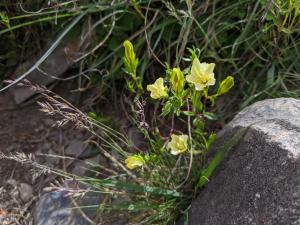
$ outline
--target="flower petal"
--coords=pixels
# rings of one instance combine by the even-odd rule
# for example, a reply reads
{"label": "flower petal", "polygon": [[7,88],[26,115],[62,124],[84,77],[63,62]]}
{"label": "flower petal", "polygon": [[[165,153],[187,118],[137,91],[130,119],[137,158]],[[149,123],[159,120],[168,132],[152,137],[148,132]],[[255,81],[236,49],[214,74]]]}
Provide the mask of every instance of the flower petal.
{"label": "flower petal", "polygon": [[201,70],[202,74],[212,74],[214,69],[215,65],[214,63],[201,63]]}
{"label": "flower petal", "polygon": [[156,83],[158,87],[163,87],[163,78],[159,78],[154,82]]}
{"label": "flower petal", "polygon": [[166,88],[163,84],[164,81],[163,78],[158,78],[153,84],[149,85],[147,85],[147,90],[151,92],[150,96],[152,97],[150,98],[158,99],[163,98],[168,96],[168,94]]}
{"label": "flower petal", "polygon": [[192,63],[191,71],[191,75],[194,76],[199,76],[197,75],[201,74],[201,64],[198,58],[195,58]]}
{"label": "flower petal", "polygon": [[209,75],[209,79],[207,83],[207,85],[211,86],[215,85],[216,79],[215,81],[214,74],[215,73],[213,73]]}
{"label": "flower petal", "polygon": [[153,91],[154,89],[154,85],[147,85],[147,91]]}
{"label": "flower petal", "polygon": [[187,75],[186,77],[186,81],[192,83],[192,77],[193,79],[192,75]]}
{"label": "flower petal", "polygon": [[197,91],[201,91],[207,86],[201,83],[195,83],[195,88]]}
{"label": "flower petal", "polygon": [[168,144],[167,147],[171,149],[171,154],[176,155],[177,155],[184,152],[188,150],[188,142],[187,144],[188,136],[186,135],[178,135],[172,134],[171,136],[171,140]]}
{"label": "flower petal", "polygon": [[171,149],[171,154],[174,155],[178,155],[180,153],[174,149]]}

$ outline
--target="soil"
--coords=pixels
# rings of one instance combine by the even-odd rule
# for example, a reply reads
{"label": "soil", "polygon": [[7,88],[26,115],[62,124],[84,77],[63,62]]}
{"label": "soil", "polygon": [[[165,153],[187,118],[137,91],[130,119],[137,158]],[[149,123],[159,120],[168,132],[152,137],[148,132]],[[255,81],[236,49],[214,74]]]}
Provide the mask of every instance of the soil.
{"label": "soil", "polygon": [[[8,107],[10,99],[0,92],[0,151],[7,156],[15,156],[20,153],[39,155],[39,162],[58,168],[62,166],[59,159],[42,156],[43,154],[60,155],[64,155],[64,150],[72,140],[86,140],[87,136],[84,132],[77,130],[70,126],[62,128],[51,126],[55,123],[55,119],[51,118],[43,113],[39,111],[39,107],[33,99],[30,103],[16,108],[12,107]],[[45,185],[45,175],[38,176],[32,173],[32,167],[16,161],[2,158],[0,162],[0,224],[6,225],[19,224],[33,224],[31,212],[35,202]],[[27,193],[23,193],[22,184],[28,184],[26,191]],[[28,195],[25,200],[23,195],[23,201],[21,194]],[[69,90],[62,86],[57,89]],[[30,188],[32,188],[32,195]]]}

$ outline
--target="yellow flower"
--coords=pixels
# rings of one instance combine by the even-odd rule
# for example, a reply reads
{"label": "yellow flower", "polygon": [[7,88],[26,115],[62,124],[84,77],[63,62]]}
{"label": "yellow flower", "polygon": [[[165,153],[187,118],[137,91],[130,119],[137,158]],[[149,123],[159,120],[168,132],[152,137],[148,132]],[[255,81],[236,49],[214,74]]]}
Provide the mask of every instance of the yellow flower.
{"label": "yellow flower", "polygon": [[137,167],[143,166],[145,163],[145,161],[143,157],[139,155],[131,155],[133,156],[128,156],[126,160],[125,161],[126,165],[129,169],[133,169]]}
{"label": "yellow flower", "polygon": [[185,79],[184,81],[184,76],[181,70],[179,69],[181,68],[173,68],[173,69],[170,79],[172,86],[172,90],[176,92],[177,93],[181,93],[183,91],[184,87]]}
{"label": "yellow flower", "polygon": [[215,65],[214,63],[200,63],[199,59],[195,58],[192,63],[191,72],[191,74],[186,76],[186,80],[189,82],[194,84],[197,91],[200,91],[204,89],[205,87],[214,85],[215,83],[214,72],[213,72]]}
{"label": "yellow flower", "polygon": [[172,149],[171,150],[171,154],[176,155],[177,155],[186,151],[187,151],[188,147],[188,142],[187,144],[188,136],[186,135],[178,135],[172,134],[171,137],[172,138],[171,142],[168,143],[168,148]]}
{"label": "yellow flower", "polygon": [[163,78],[158,78],[155,82],[154,84],[148,85],[147,86],[147,90],[151,92],[150,96],[154,99],[160,99],[168,96],[167,89],[163,84]]}

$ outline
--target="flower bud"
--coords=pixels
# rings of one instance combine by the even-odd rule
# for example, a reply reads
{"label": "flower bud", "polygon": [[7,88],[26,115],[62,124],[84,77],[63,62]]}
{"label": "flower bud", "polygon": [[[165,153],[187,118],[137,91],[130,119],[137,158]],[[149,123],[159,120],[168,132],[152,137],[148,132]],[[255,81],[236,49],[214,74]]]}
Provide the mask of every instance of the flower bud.
{"label": "flower bud", "polygon": [[170,80],[172,86],[172,90],[177,93],[181,93],[183,91],[185,83],[184,76],[181,70],[179,69],[181,68],[173,68],[173,69]]}
{"label": "flower bud", "polygon": [[219,87],[217,94],[218,96],[221,95],[222,95],[228,92],[234,85],[234,78],[232,76],[228,76],[227,78],[222,81]]}

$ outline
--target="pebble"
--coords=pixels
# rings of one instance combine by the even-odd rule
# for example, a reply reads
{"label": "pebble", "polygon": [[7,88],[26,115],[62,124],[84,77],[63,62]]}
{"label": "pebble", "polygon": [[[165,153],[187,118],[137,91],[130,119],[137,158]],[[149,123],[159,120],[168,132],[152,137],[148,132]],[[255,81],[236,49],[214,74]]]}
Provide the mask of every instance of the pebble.
{"label": "pebble", "polygon": [[19,188],[19,192],[21,200],[24,202],[28,202],[33,196],[33,190],[32,186],[29,185],[25,183],[21,183]]}

